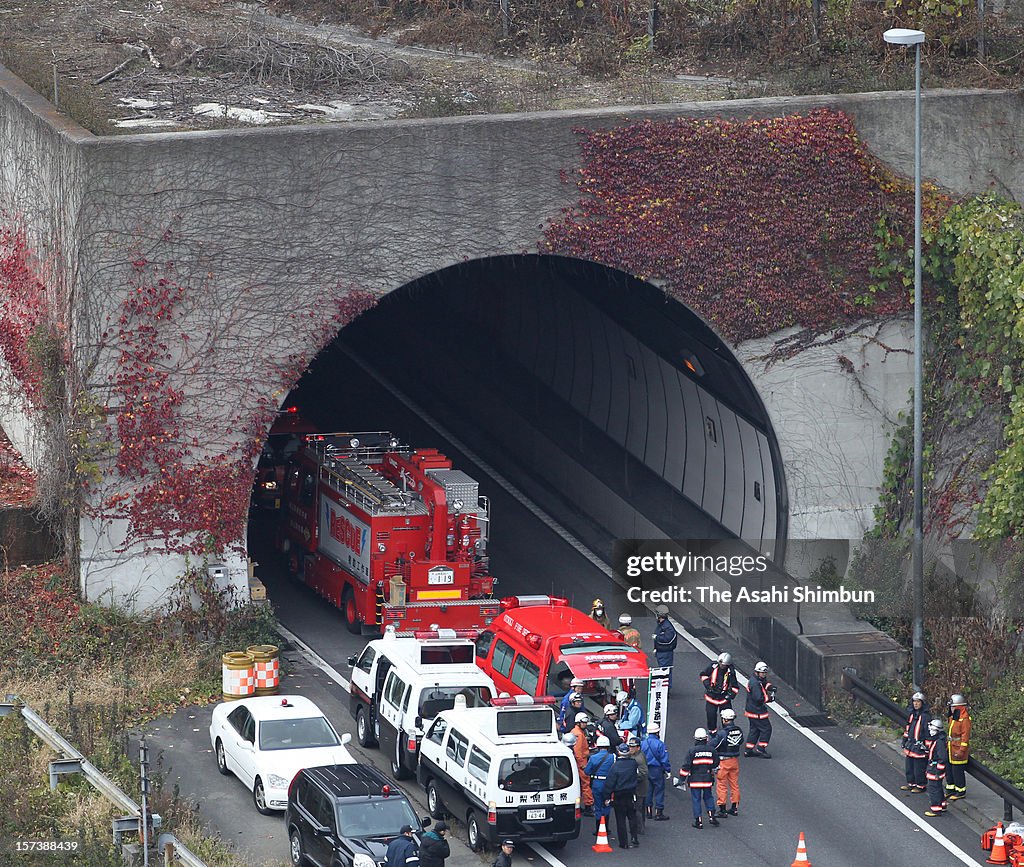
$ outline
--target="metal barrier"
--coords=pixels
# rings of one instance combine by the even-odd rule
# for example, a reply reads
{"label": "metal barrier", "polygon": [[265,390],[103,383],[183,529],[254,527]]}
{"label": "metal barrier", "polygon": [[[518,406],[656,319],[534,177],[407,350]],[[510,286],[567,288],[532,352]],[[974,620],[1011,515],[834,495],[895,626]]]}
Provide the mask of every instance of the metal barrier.
{"label": "metal barrier", "polygon": [[[8,694],[0,704],[0,718],[19,711],[30,731],[63,757],[49,762],[50,789],[55,789],[62,774],[81,773],[91,785],[111,802],[129,814],[112,820],[113,841],[119,845],[124,833],[138,833],[141,839],[145,839],[149,827],[143,828],[143,808],[109,779],[62,736],[28,706],[19,702],[16,696]],[[176,849],[179,860],[190,867],[206,867],[206,865],[170,834],[164,834],[159,838],[163,848],[165,837]],[[149,814],[154,830],[161,826],[161,817],[156,814]]]}
{"label": "metal barrier", "polygon": [[[1013,821],[1013,807],[1024,812],[1024,793],[971,756],[964,770],[1004,800],[1004,822],[1008,823]],[[857,677],[856,669],[844,668],[842,678],[842,686],[854,696],[897,723],[906,724],[906,709],[899,706]]]}
{"label": "metal barrier", "polygon": [[188,867],[206,867],[208,866],[171,833],[164,833],[159,836],[157,849],[164,854],[164,867],[171,867],[175,859]]}

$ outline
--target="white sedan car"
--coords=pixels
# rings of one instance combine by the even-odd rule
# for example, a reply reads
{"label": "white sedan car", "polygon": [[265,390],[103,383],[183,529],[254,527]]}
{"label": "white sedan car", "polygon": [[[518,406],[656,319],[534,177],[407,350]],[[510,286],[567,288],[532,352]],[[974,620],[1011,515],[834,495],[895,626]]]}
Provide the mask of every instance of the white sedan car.
{"label": "white sedan car", "polygon": [[215,707],[210,726],[210,737],[220,774],[234,773],[251,791],[256,808],[263,814],[286,810],[288,786],[299,770],[308,767],[339,764],[357,763],[345,746],[351,739],[350,733],[340,736],[319,708],[310,700],[300,696],[268,696],[223,702]]}

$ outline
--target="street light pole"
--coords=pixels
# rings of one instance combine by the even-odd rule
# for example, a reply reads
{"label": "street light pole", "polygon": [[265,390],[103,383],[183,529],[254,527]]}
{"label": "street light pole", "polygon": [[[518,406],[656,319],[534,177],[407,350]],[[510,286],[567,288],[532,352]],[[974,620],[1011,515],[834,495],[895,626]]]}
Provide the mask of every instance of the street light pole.
{"label": "street light pole", "polygon": [[924,642],[923,614],[924,608],[923,575],[923,340],[921,251],[922,239],[921,148],[921,46],[925,38],[924,31],[896,28],[885,31],[883,37],[886,43],[915,46],[915,178],[914,297],[914,386],[913,483],[914,505],[913,509],[912,576],[913,623],[912,640],[913,681],[917,688],[922,688],[926,662]]}

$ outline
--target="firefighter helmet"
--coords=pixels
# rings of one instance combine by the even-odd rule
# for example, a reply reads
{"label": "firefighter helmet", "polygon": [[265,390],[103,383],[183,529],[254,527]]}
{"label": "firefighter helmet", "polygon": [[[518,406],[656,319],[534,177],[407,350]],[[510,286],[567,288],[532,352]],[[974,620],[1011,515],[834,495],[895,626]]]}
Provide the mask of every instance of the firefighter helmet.
{"label": "firefighter helmet", "polygon": [[599,598],[595,598],[592,603],[592,610],[603,609],[604,605],[603,600]]}
{"label": "firefighter helmet", "polygon": [[607,736],[602,734],[597,737],[595,741],[595,747],[610,747],[610,741]]}
{"label": "firefighter helmet", "polygon": [[578,737],[571,732],[564,734],[562,740],[563,744],[571,748],[577,743]]}
{"label": "firefighter helmet", "polygon": [[913,694],[911,698],[912,701],[920,701],[923,703],[925,700],[925,696],[922,692],[918,691]]}
{"label": "firefighter helmet", "polygon": [[618,623],[623,626],[631,625],[632,621],[631,615],[625,613],[620,615],[618,619]]}
{"label": "firefighter helmet", "polygon": [[734,710],[729,708],[725,708],[721,713],[721,717],[723,721],[730,721],[734,720],[736,715]]}
{"label": "firefighter helmet", "polygon": [[755,664],[754,671],[756,673],[767,673],[769,669],[768,665],[764,661],[760,661]]}
{"label": "firefighter helmet", "polygon": [[585,712],[580,712],[575,715],[574,720],[576,724],[584,724],[584,725],[590,721],[589,715]]}
{"label": "firefighter helmet", "polygon": [[627,702],[629,698],[629,694],[625,691],[620,690],[616,695],[616,699],[617,703],[621,704]]}
{"label": "firefighter helmet", "polygon": [[938,735],[943,728],[943,724],[941,720],[937,718],[932,718],[928,724],[928,732],[933,736]]}
{"label": "firefighter helmet", "polygon": [[582,702],[583,698],[582,694],[576,692],[572,692],[569,697],[569,703]]}
{"label": "firefighter helmet", "polygon": [[696,728],[694,732],[694,740],[698,742],[703,741],[707,741],[708,737],[708,732],[703,728]]}
{"label": "firefighter helmet", "polygon": [[961,694],[953,694],[951,697],[950,704],[953,706],[965,706],[967,703],[965,697]]}
{"label": "firefighter helmet", "polygon": [[617,705],[610,703],[605,705],[602,712],[606,715],[618,714],[618,710]]}
{"label": "firefighter helmet", "polygon": [[724,652],[720,653],[717,660],[719,664],[726,666],[730,665],[732,661],[731,654]]}

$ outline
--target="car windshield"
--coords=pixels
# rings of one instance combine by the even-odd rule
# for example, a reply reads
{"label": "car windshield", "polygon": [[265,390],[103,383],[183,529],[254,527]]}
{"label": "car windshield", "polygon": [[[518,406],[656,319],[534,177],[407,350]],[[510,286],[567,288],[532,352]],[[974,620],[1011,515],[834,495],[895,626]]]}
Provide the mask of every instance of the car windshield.
{"label": "car windshield", "polygon": [[426,720],[433,719],[440,712],[454,708],[456,696],[461,695],[465,697],[468,708],[481,707],[487,706],[492,698],[490,689],[483,687],[433,686],[423,690],[420,697],[419,714]]}
{"label": "car windshield", "polygon": [[524,758],[518,757],[502,760],[499,771],[499,788],[513,792],[537,792],[563,789],[569,787],[573,781],[569,758],[562,756]]}
{"label": "car windshield", "polygon": [[574,643],[560,646],[560,652],[563,655],[605,653],[637,653],[634,648],[624,643],[600,642],[592,643]]}
{"label": "car windshield", "polygon": [[415,829],[419,829],[419,822],[408,801],[403,798],[389,797],[370,800],[346,801],[339,802],[337,806],[338,829],[341,835],[348,838],[397,837],[402,826],[408,824]]}
{"label": "car windshield", "polygon": [[325,717],[321,716],[308,718],[271,720],[263,721],[260,726],[259,741],[259,749],[263,751],[337,746],[341,742]]}

